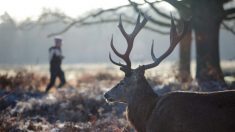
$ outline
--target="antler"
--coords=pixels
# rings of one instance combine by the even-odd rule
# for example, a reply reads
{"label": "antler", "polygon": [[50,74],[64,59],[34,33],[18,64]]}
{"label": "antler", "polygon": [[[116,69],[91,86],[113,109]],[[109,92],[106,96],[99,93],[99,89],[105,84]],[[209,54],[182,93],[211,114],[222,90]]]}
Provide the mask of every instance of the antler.
{"label": "antler", "polygon": [[109,54],[109,58],[112,63],[116,65],[120,66],[125,69],[128,68],[126,69],[131,69],[131,63],[130,58],[129,56],[131,51],[133,47],[133,43],[136,36],[139,32],[144,26],[147,22],[148,21],[146,16],[144,14],[143,16],[144,18],[141,22],[140,19],[140,14],[139,14],[137,19],[135,27],[132,33],[131,34],[127,34],[123,27],[122,22],[121,15],[119,19],[119,24],[118,26],[121,32],[125,38],[127,42],[127,48],[124,54],[119,53],[115,48],[113,44],[113,36],[112,36],[110,44],[112,49],[116,55],[125,61],[126,65],[120,63],[120,62],[118,63],[113,60],[110,53]]}
{"label": "antler", "polygon": [[183,38],[185,34],[188,29],[189,22],[188,21],[184,21],[183,27],[183,31],[179,34],[177,33],[175,23],[174,25],[174,20],[171,14],[171,21],[170,38],[170,46],[164,54],[163,54],[158,58],[155,57],[153,49],[154,49],[154,41],[152,41],[151,54],[152,58],[154,62],[150,64],[144,65],[143,65],[145,70],[148,69],[158,66],[162,60],[164,60],[167,56],[171,54],[171,53],[174,49],[179,41]]}

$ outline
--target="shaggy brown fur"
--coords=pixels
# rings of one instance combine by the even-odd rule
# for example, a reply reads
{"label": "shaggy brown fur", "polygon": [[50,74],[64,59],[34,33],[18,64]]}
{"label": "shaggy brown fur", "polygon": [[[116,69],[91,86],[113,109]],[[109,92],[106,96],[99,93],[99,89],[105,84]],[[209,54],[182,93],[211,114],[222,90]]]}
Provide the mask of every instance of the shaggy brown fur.
{"label": "shaggy brown fur", "polygon": [[121,16],[119,20],[119,28],[126,39],[128,44],[126,52],[123,54],[119,53],[113,46],[113,37],[111,40],[111,47],[116,55],[125,61],[126,65],[116,62],[109,56],[111,62],[116,65],[121,66],[121,70],[125,72],[125,78],[118,84],[104,95],[107,101],[116,102],[122,102],[127,104],[127,115],[128,119],[138,132],[235,132],[235,91],[229,91],[210,93],[196,93],[178,92],[170,93],[161,97],[154,93],[154,92],[144,77],[145,70],[158,66],[160,62],[166,58],[174,49],[177,44],[183,37],[187,30],[189,23],[184,20],[184,27],[182,33],[177,33],[173,18],[171,17],[170,44],[169,48],[158,58],[155,57],[153,51],[153,45],[152,43],[151,54],[154,62],[140,67],[136,69],[131,69],[131,62],[129,56],[133,46],[134,38],[147,22],[147,16],[140,22],[140,13],[139,15],[134,29],[131,34],[127,34],[122,26]]}
{"label": "shaggy brown fur", "polygon": [[146,80],[143,74],[140,74],[138,70],[135,70],[130,77],[127,77],[119,84],[105,94],[105,98],[109,101],[114,101],[127,103],[127,117],[130,122],[133,126],[138,132],[235,132],[235,91],[212,92],[210,93],[184,92],[173,92],[160,97],[156,94],[154,92]]}
{"label": "shaggy brown fur", "polygon": [[179,92],[175,92],[171,93],[159,98],[157,103],[153,110],[151,115],[146,124],[146,130],[144,131],[151,132],[159,132],[157,131],[164,132],[235,132],[235,91],[223,91],[225,92],[201,93]]}

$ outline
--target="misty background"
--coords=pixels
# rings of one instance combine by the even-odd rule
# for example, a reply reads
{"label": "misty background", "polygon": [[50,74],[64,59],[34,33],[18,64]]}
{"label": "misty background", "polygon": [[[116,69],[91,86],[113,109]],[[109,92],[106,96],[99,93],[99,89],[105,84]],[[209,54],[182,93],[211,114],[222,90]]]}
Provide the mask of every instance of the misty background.
{"label": "misty background", "polygon": [[[28,22],[30,23],[23,28],[19,28],[16,22],[14,22],[9,14],[6,13],[1,16],[2,20],[0,24],[0,64],[44,64],[48,63],[48,49],[54,45],[54,37],[48,37],[49,34],[57,32],[65,28],[64,24],[58,22],[53,24],[42,25],[32,21]],[[62,48],[65,58],[64,63],[70,64],[81,63],[109,63],[108,54],[113,52],[110,47],[110,40],[113,33],[114,39],[114,44],[116,48],[120,51],[124,51],[126,47],[126,43],[122,35],[117,26],[118,22],[113,23],[107,23],[88,26],[78,27],[74,27],[59,36],[63,39],[63,44]],[[162,54],[167,48],[169,45],[169,35],[163,35],[144,29],[138,34],[135,40],[134,46],[131,54],[131,58],[134,62],[138,62],[151,61],[150,51],[152,40],[155,40],[155,54],[158,55]],[[235,60],[235,39],[234,35],[227,31],[222,29],[220,33],[220,52],[221,60]],[[178,45],[175,51],[165,60],[171,60],[178,61]],[[124,23],[124,27],[126,28],[127,32],[132,30],[133,26],[128,24]],[[193,41],[192,57],[193,61],[195,58],[195,47]],[[119,59],[112,53],[113,58],[119,61]]]}

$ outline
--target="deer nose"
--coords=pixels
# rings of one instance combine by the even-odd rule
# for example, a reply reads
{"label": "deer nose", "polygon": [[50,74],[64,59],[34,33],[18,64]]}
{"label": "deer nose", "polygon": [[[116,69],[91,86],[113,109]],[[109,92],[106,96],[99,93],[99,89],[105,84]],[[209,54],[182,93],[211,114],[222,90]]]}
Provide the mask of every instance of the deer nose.
{"label": "deer nose", "polygon": [[110,95],[106,93],[105,92],[104,97],[105,99],[109,99],[110,97]]}
{"label": "deer nose", "polygon": [[114,101],[112,97],[107,93],[104,94],[104,98],[105,98],[107,102],[113,102]]}

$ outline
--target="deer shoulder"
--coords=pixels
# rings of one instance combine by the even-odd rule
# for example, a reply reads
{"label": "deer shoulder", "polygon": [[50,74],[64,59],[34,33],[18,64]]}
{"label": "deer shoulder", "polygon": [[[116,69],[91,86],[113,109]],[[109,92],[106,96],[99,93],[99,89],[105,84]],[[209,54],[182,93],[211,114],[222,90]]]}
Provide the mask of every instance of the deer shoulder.
{"label": "deer shoulder", "polygon": [[170,46],[161,56],[157,57],[154,54],[154,41],[152,41],[151,54],[153,61],[152,63],[146,64],[133,69],[131,61],[129,56],[133,47],[133,43],[136,36],[148,21],[147,16],[143,15],[143,20],[140,20],[141,15],[139,14],[133,31],[129,35],[125,30],[122,24],[121,16],[120,18],[118,26],[120,30],[127,42],[127,48],[125,52],[121,53],[116,50],[113,43],[113,36],[110,43],[113,52],[125,62],[125,64],[112,60],[111,54],[109,54],[109,58],[112,63],[120,67],[120,70],[124,72],[125,76],[118,84],[104,94],[104,98],[109,102],[118,102],[127,104],[127,118],[134,128],[139,132],[235,132],[235,91],[229,91],[210,93],[175,92],[167,94],[163,96],[158,96],[153,90],[147,81],[144,75],[145,71],[159,65],[174,49],[179,41],[183,38],[188,26],[188,22],[184,20],[184,27],[181,33],[178,33],[172,17],[171,16]]}

